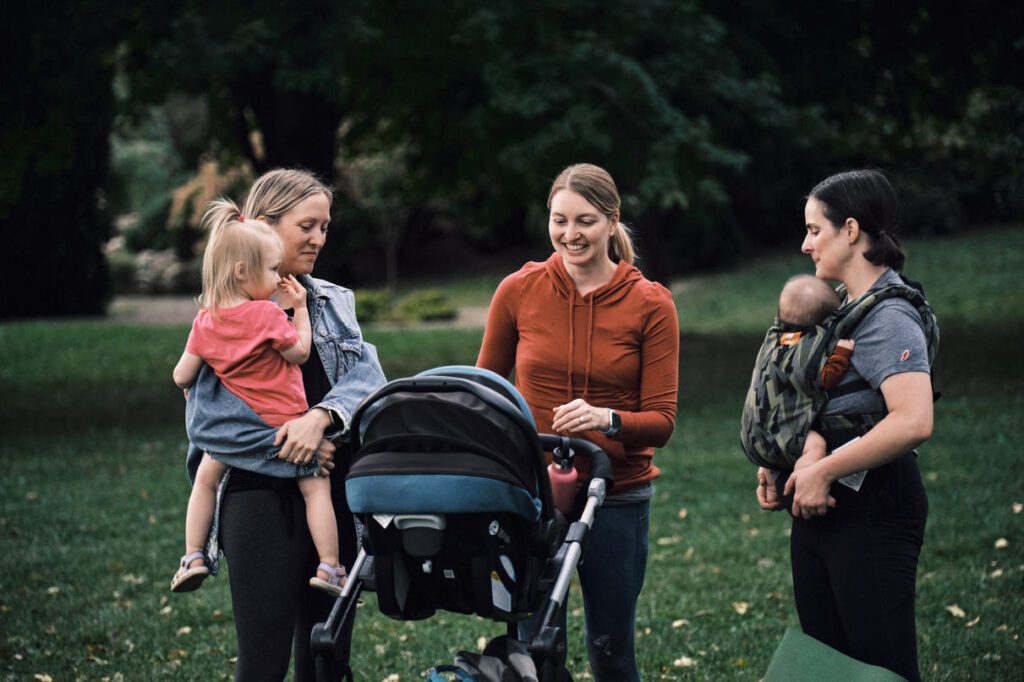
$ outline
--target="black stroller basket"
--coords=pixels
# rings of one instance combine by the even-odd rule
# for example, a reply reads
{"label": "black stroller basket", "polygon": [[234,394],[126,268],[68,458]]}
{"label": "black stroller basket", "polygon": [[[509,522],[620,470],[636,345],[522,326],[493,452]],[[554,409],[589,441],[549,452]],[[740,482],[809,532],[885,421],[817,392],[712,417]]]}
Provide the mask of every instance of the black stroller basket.
{"label": "black stroller basket", "polygon": [[[327,672],[347,657],[339,648],[341,633],[354,616],[354,603],[361,589],[374,589],[381,612],[400,621],[430,618],[438,609],[509,623],[508,634],[515,637],[516,623],[538,612],[544,617],[530,643],[539,667],[560,670],[565,658],[564,633],[555,625],[587,531],[611,477],[606,454],[589,441],[537,434],[529,413],[512,387],[499,378],[470,373],[471,368],[452,368],[469,374],[421,376],[391,382],[369,397],[352,417],[351,432],[355,454],[345,482],[349,505],[363,527],[363,546],[344,591],[326,623],[315,626],[311,642],[321,671]],[[567,524],[553,504],[544,451],[569,459],[581,450],[593,458],[592,475],[600,490],[590,508],[588,523],[574,523],[566,543]]]}

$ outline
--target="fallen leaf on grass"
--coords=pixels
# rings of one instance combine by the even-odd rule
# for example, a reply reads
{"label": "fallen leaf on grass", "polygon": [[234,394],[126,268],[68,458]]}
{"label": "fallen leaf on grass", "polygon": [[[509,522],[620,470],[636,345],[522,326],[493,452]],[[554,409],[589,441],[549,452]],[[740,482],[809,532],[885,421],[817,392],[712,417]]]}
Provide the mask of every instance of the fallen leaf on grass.
{"label": "fallen leaf on grass", "polygon": [[772,568],[775,564],[774,560],[769,557],[763,557],[758,560],[757,564],[759,568],[763,569],[767,569]]}
{"label": "fallen leaf on grass", "polygon": [[681,508],[678,512],[678,517],[680,520],[684,520],[687,516],[689,511],[685,508]]}
{"label": "fallen leaf on grass", "polygon": [[684,561],[689,561],[694,555],[695,551],[693,547],[688,547],[684,553],[682,557]]}
{"label": "fallen leaf on grass", "polygon": [[482,652],[486,646],[487,642],[487,638],[480,636],[477,641],[477,649]]}
{"label": "fallen leaf on grass", "polygon": [[680,543],[682,538],[679,536],[672,536],[670,537],[664,537],[658,538],[656,542],[658,546],[674,545]]}
{"label": "fallen leaf on grass", "polygon": [[39,682],[53,682],[53,678],[50,675],[46,674],[37,673],[32,677]]}
{"label": "fallen leaf on grass", "polygon": [[1012,509],[1014,514],[1018,514],[1024,511],[1024,503],[1014,502],[1012,505]]}
{"label": "fallen leaf on grass", "polygon": [[964,618],[966,614],[962,608],[955,604],[946,606],[946,610],[953,616],[957,618]]}
{"label": "fallen leaf on grass", "polygon": [[674,661],[673,664],[675,667],[686,668],[691,668],[696,667],[697,661],[687,656],[682,656]]}
{"label": "fallen leaf on grass", "polygon": [[996,569],[990,573],[990,577],[992,578],[996,578],[1000,577],[1004,574],[1003,573],[1002,569]]}
{"label": "fallen leaf on grass", "polygon": [[747,535],[752,538],[758,536],[759,532],[758,528],[754,527],[747,529]]}
{"label": "fallen leaf on grass", "polygon": [[26,493],[25,498],[26,501],[34,501],[38,500],[39,496],[38,492],[34,491],[30,491]]}
{"label": "fallen leaf on grass", "polygon": [[131,573],[129,573],[122,576],[122,581],[123,581],[132,585],[140,585],[146,583],[146,578],[142,576],[138,576]]}
{"label": "fallen leaf on grass", "polygon": [[979,623],[981,618],[980,615],[965,623],[965,628],[969,628],[973,627]]}
{"label": "fallen leaf on grass", "polygon": [[160,615],[163,616],[169,615],[173,610],[173,608],[169,605],[163,607],[159,612]]}
{"label": "fallen leaf on grass", "polygon": [[746,614],[749,608],[749,603],[744,601],[740,601],[738,602],[733,602],[732,606],[736,613],[742,616]]}
{"label": "fallen leaf on grass", "polygon": [[934,482],[938,480],[938,472],[934,471],[929,471],[926,475],[926,479],[930,482]]}
{"label": "fallen leaf on grass", "polygon": [[192,628],[189,626],[183,626],[178,629],[176,633],[178,636],[182,636],[190,634],[192,632]]}
{"label": "fallen leaf on grass", "polygon": [[383,679],[382,682],[399,682],[400,676],[396,673],[392,673]]}
{"label": "fallen leaf on grass", "polygon": [[1007,632],[1009,628],[1007,624],[1003,624],[995,628],[996,632]]}
{"label": "fallen leaf on grass", "polygon": [[672,628],[679,628],[689,624],[691,622],[686,619],[677,619],[672,622]]}
{"label": "fallen leaf on grass", "polygon": [[1009,546],[1009,541],[1005,538],[998,538],[994,545],[996,549],[1003,549]]}
{"label": "fallen leaf on grass", "polygon": [[61,590],[58,586],[52,586],[47,588],[46,592],[50,595],[54,595],[59,594]]}
{"label": "fallen leaf on grass", "polygon": [[100,658],[94,655],[89,655],[88,660],[99,665],[107,665],[108,661]]}

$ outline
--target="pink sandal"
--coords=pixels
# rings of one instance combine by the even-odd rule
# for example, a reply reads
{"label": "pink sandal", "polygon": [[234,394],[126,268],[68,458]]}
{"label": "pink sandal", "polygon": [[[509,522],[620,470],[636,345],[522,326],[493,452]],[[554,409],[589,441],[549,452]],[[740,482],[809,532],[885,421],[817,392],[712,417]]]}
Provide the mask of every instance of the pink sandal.
{"label": "pink sandal", "polygon": [[188,566],[197,559],[205,559],[204,555],[202,551],[196,551],[185,555],[181,559],[179,570],[172,579],[170,586],[171,592],[188,592],[193,591],[199,588],[204,579],[209,575],[209,570],[205,564],[192,567]]}
{"label": "pink sandal", "polygon": [[316,576],[309,580],[309,585],[314,588],[328,593],[336,597],[341,595],[343,588],[347,581],[346,570],[342,565],[333,567],[326,563],[320,562],[317,568],[318,571],[324,571],[329,577],[328,581]]}

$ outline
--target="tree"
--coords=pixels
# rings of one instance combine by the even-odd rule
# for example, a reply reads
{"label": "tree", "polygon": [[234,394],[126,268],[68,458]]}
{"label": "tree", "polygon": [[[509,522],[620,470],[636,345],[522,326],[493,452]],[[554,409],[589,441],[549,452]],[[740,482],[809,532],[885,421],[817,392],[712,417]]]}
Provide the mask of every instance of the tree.
{"label": "tree", "polygon": [[112,82],[116,44],[127,19],[118,3],[60,3],[40,10],[16,4],[6,8],[3,35],[4,63],[7,74],[0,112],[0,150],[3,160],[0,182],[0,220],[5,238],[9,281],[14,284],[0,314],[4,318],[50,315],[102,314],[108,293],[108,273],[101,248],[108,235],[109,225],[104,209],[104,189],[107,176],[109,130],[114,114]]}

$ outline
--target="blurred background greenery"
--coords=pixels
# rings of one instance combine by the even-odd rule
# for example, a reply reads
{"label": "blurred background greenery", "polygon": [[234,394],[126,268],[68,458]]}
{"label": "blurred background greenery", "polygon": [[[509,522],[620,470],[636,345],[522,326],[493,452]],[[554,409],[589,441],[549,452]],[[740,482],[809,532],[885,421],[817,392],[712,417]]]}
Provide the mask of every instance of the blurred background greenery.
{"label": "blurred background greenery", "polygon": [[1024,43],[1024,9],[1017,1],[929,2],[718,0],[562,0],[550,2],[401,2],[370,0],[306,3],[94,0],[89,2],[22,3],[4,8],[4,97],[0,99],[0,217],[17,281],[32,281],[34,296],[8,298],[2,317],[102,314],[114,292],[196,293],[201,207],[219,193],[239,198],[253,175],[277,166],[305,166],[337,186],[331,242],[318,264],[318,274],[351,286],[397,292],[399,279],[456,271],[479,276],[544,252],[546,192],[553,176],[568,163],[588,161],[608,167],[624,195],[623,217],[637,226],[645,273],[660,280],[724,268],[769,248],[794,249],[800,237],[800,198],[825,174],[857,165],[889,170],[905,202],[905,231],[924,236],[1019,220],[1024,212],[1024,91],[1019,69]]}

